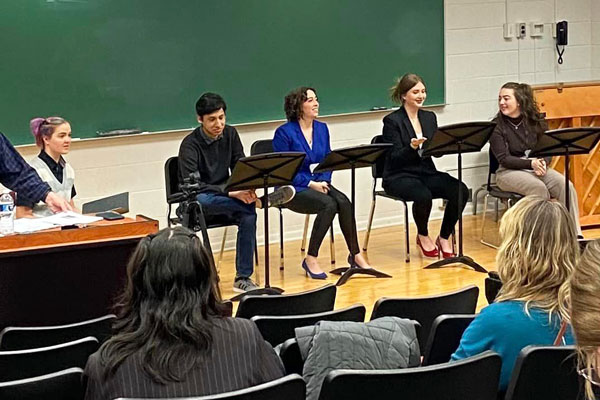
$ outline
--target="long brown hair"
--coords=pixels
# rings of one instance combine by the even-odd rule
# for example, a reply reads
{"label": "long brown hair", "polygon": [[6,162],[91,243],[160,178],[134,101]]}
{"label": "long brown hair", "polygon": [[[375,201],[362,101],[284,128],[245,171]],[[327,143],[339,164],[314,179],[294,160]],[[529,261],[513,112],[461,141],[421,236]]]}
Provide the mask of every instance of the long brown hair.
{"label": "long brown hair", "polygon": [[[598,378],[595,372],[599,368],[598,351],[600,347],[600,239],[588,243],[584,252],[570,280],[571,304],[571,321],[576,340],[579,357],[579,366],[587,371],[587,376]],[[594,398],[590,382],[586,382],[586,392],[590,400]]]}
{"label": "long brown hair", "polygon": [[181,227],[163,229],[155,235],[149,235],[141,240],[131,258],[127,270],[127,283],[123,294],[116,307],[117,319],[113,327],[115,334],[100,348],[100,360],[104,368],[104,379],[110,378],[128,357],[139,355],[144,372],[156,382],[165,384],[171,381],[179,381],[200,362],[212,343],[212,320],[224,314],[214,266],[199,239],[192,231]]}
{"label": "long brown hair", "polygon": [[[501,89],[512,89],[516,100],[520,107],[520,111],[524,121],[529,130],[539,138],[547,128],[544,116],[540,111],[532,89],[530,85],[524,83],[508,82],[501,87]],[[499,111],[496,116],[497,123],[505,124],[505,116]]]}

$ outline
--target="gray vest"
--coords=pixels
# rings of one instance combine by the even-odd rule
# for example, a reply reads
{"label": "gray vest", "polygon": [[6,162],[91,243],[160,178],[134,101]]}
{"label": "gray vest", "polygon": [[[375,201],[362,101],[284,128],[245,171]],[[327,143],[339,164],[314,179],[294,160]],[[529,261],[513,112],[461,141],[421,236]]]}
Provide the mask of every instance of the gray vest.
{"label": "gray vest", "polygon": [[[46,163],[38,157],[34,158],[28,162],[36,171],[42,180],[48,184],[52,191],[68,201],[70,201],[75,176],[73,168],[68,164],[65,163],[63,170],[63,175],[62,184],[58,181]],[[44,202],[40,202],[33,206],[33,215],[37,217],[42,217],[52,215],[53,213]]]}

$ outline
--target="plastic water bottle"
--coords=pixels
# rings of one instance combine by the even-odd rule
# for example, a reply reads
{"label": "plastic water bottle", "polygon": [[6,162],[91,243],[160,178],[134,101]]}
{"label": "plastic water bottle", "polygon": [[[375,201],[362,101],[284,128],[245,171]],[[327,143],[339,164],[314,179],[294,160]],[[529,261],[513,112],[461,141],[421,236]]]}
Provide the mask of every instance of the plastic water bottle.
{"label": "plastic water bottle", "polygon": [[0,235],[6,235],[14,233],[14,201],[9,191],[4,191],[0,196]]}

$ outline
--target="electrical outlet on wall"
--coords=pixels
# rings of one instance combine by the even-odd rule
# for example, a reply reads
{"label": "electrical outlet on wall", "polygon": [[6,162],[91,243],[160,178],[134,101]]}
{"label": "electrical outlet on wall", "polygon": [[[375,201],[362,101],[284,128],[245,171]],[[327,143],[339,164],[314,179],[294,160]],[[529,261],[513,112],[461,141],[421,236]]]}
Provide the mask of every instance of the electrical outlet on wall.
{"label": "electrical outlet on wall", "polygon": [[516,23],[516,37],[519,38],[525,38],[527,34],[527,24],[524,22],[518,22],[520,23]]}

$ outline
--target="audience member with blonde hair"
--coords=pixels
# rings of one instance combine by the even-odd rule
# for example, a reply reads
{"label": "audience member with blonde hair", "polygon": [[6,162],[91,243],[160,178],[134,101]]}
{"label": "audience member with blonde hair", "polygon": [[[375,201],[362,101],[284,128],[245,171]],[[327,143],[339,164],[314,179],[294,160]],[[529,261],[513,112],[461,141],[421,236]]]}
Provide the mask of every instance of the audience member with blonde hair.
{"label": "audience member with blonde hair", "polygon": [[580,373],[586,380],[586,393],[588,399],[595,399],[594,392],[600,393],[600,379],[597,372],[600,362],[600,239],[588,243],[579,263],[576,267],[570,281],[571,313],[571,319],[579,356]]}
{"label": "audience member with blonde hair", "polygon": [[[505,391],[516,359],[521,349],[528,345],[552,345],[558,335],[562,321],[568,321],[569,279],[579,258],[579,250],[575,228],[568,212],[561,203],[534,196],[527,196],[506,212],[500,223],[500,234],[503,239],[496,259],[498,271],[503,286],[495,302],[481,311],[464,333],[458,349],[452,356],[453,360],[463,359],[491,349],[501,355],[503,361],[499,389]],[[562,339],[563,344],[573,344],[572,332],[568,328]]]}

